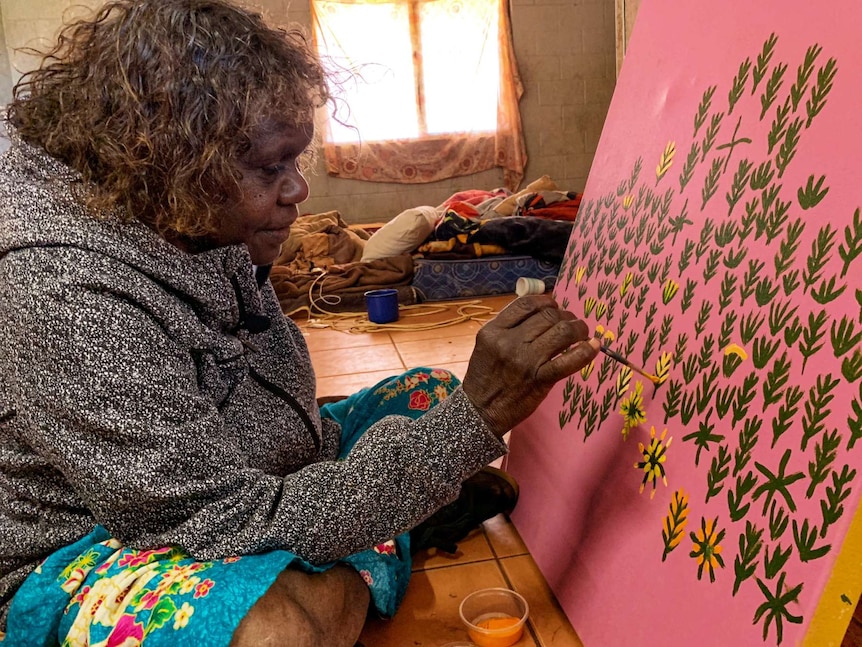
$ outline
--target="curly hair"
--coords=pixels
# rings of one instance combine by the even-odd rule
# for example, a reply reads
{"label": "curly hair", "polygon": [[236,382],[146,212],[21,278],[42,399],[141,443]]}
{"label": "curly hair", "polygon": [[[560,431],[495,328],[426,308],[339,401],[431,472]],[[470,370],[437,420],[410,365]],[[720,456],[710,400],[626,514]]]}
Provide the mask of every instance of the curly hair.
{"label": "curly hair", "polygon": [[117,0],[107,3],[93,18],[65,26],[54,49],[44,55],[40,68],[23,76],[15,86],[6,117],[23,139],[77,170],[90,190],[85,201],[98,213],[117,213],[126,220],[138,219],[164,232],[192,239],[216,232],[226,204],[239,189],[236,159],[249,149],[255,129],[263,119],[274,117],[292,128],[312,123],[315,110],[329,101],[326,74],[302,31],[269,28],[261,17],[220,0]]}

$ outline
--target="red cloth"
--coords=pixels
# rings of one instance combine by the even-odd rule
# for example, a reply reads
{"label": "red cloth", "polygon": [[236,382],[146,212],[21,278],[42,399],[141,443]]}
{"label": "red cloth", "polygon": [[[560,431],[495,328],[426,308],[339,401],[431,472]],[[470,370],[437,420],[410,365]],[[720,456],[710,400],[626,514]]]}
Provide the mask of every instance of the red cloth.
{"label": "red cloth", "polygon": [[440,205],[442,207],[448,207],[454,203],[461,202],[473,205],[477,205],[491,198],[498,197],[504,197],[509,194],[503,189],[498,189],[493,191],[477,190],[467,190],[455,193]]}

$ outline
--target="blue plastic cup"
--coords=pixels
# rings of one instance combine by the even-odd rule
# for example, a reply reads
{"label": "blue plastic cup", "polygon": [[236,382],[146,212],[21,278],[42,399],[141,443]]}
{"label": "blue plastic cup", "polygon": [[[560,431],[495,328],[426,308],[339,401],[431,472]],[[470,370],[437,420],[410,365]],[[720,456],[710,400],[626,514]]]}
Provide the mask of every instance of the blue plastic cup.
{"label": "blue plastic cup", "polygon": [[381,324],[391,323],[398,320],[399,316],[398,305],[398,294],[396,289],[377,289],[364,292],[368,317],[371,322]]}

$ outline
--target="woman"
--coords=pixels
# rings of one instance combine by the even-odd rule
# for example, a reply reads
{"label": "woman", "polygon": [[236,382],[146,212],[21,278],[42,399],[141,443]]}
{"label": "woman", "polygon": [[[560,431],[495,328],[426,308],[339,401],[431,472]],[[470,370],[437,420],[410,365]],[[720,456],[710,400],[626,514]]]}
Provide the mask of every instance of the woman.
{"label": "woman", "polygon": [[[122,0],[107,4],[93,19],[70,26],[38,70],[22,78],[6,116],[13,146],[0,160],[0,475],[0,628],[8,632],[0,645],[38,644],[261,645],[352,645],[361,630],[369,600],[383,614],[395,613],[410,574],[408,530],[457,497],[463,480],[506,451],[500,437],[534,410],[555,383],[588,363],[598,350],[585,325],[545,296],[520,299],[481,330],[462,386],[446,371],[419,369],[320,409],[315,400],[315,379],[301,332],[282,314],[266,274],[309,192],[299,164],[313,139],[313,112],[328,101],[325,74],[300,35],[267,28],[260,19],[221,0]],[[419,387],[431,395],[436,405],[427,412],[409,409],[410,393]]]}

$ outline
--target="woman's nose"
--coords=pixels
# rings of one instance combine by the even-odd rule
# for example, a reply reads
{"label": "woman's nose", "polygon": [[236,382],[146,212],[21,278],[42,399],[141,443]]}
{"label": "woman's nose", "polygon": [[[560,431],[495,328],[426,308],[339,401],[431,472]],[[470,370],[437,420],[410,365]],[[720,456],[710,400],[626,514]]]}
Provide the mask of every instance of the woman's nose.
{"label": "woman's nose", "polygon": [[289,205],[302,203],[309,197],[309,187],[307,182],[303,175],[298,170],[289,175],[280,186],[278,200],[280,205]]}

